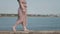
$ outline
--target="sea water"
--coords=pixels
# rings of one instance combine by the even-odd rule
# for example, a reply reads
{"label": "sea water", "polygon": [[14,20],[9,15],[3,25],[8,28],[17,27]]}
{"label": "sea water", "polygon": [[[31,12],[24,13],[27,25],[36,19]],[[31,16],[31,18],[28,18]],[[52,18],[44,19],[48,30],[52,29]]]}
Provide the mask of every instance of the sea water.
{"label": "sea water", "polygon": [[[60,18],[56,17],[27,17],[27,28],[30,30],[40,30],[38,31],[43,30],[60,30]],[[12,26],[16,23],[17,17],[0,17],[0,31],[6,31],[4,30],[8,31],[6,30],[11,31],[12,30]],[[17,26],[16,29],[19,30],[23,30],[23,28],[21,24]]]}

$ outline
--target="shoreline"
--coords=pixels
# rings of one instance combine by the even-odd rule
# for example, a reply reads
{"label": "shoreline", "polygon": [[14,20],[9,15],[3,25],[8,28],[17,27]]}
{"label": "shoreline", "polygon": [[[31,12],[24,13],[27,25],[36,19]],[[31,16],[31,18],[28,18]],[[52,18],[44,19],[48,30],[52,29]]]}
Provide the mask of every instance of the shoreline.
{"label": "shoreline", "polygon": [[30,32],[19,31],[15,32],[11,31],[0,31],[0,34],[60,34],[60,31],[28,31]]}

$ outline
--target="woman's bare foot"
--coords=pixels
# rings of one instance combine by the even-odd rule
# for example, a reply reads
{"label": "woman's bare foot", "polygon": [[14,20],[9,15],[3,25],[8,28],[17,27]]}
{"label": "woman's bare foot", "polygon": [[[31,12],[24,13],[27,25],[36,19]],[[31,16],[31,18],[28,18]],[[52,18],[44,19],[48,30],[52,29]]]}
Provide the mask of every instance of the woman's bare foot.
{"label": "woman's bare foot", "polygon": [[16,29],[13,25],[13,31],[16,32]]}
{"label": "woman's bare foot", "polygon": [[29,32],[29,30],[28,29],[24,29],[24,32]]}

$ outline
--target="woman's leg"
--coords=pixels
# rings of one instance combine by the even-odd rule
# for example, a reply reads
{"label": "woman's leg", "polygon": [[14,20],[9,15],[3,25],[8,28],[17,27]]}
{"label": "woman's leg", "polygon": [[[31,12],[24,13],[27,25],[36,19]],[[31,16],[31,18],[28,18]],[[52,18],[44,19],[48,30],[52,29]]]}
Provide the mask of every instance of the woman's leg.
{"label": "woman's leg", "polygon": [[27,18],[26,9],[25,12],[23,14],[24,19],[23,20],[23,25],[22,23],[24,30],[24,31],[28,31],[27,26]]}
{"label": "woman's leg", "polygon": [[23,17],[21,9],[19,7],[18,11],[19,17],[16,23],[13,27],[13,31],[16,32],[16,26],[21,23],[22,23],[23,19]]}
{"label": "woman's leg", "polygon": [[16,26],[20,24],[22,22],[19,18],[13,27],[13,31],[16,32]]}
{"label": "woman's leg", "polygon": [[26,20],[27,22],[26,15],[24,15],[23,26],[24,27],[24,31],[28,30],[27,29],[27,24]]}

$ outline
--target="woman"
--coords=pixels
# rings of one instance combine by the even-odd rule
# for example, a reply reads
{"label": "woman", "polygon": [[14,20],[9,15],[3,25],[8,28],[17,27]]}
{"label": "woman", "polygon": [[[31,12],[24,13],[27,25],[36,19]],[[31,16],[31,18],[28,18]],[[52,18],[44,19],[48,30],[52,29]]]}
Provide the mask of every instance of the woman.
{"label": "woman", "polygon": [[17,0],[19,4],[18,13],[18,18],[16,23],[13,27],[13,31],[16,32],[16,26],[20,24],[22,24],[22,25],[24,29],[24,31],[28,31],[26,25],[26,15],[27,17],[26,13],[27,9],[26,2],[26,0]]}

